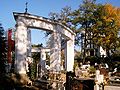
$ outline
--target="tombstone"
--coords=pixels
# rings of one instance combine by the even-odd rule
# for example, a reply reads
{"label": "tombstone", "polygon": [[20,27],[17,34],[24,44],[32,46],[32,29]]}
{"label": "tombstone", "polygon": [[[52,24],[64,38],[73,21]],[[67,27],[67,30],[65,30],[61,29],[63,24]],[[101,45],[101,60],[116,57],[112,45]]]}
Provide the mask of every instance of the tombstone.
{"label": "tombstone", "polygon": [[104,77],[105,76],[100,74],[100,70],[96,70],[96,74],[95,81],[96,85],[95,86],[95,90],[100,90],[100,85],[104,84],[103,83]]}
{"label": "tombstone", "polygon": [[40,69],[41,67],[40,71],[41,75],[40,74],[41,78],[45,73],[46,75],[46,54],[45,49],[41,48],[40,53],[41,53],[40,56]]}

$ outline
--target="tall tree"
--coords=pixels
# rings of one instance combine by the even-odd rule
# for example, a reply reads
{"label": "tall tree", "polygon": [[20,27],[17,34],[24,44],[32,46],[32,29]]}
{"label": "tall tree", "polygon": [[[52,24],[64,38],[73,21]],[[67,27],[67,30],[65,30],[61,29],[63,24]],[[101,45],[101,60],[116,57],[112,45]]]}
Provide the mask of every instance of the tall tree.
{"label": "tall tree", "polygon": [[97,9],[95,13],[94,11],[94,17],[95,19],[93,20],[94,22],[93,26],[91,27],[93,31],[94,35],[93,33],[94,37],[93,38],[94,43],[98,45],[103,47],[107,52],[108,57],[109,55],[109,51],[114,52],[112,51],[116,50],[117,47],[120,47],[120,37],[118,37],[118,35],[120,28],[120,8],[115,7],[109,4],[106,4],[102,6]]}
{"label": "tall tree", "polygon": [[[72,29],[76,33],[75,44],[79,46],[80,44],[81,46],[81,37],[82,35],[84,38],[83,45],[82,49],[83,47],[83,54],[84,60],[86,56],[85,52],[86,54],[86,50],[89,45],[90,49],[92,47],[91,32],[92,32],[91,30],[91,26],[93,22],[92,23],[93,13],[95,11],[97,7],[96,0],[83,0],[83,4],[80,5],[79,8],[73,11],[70,11],[72,10],[68,7],[63,8],[61,12],[59,13],[53,13],[49,14],[52,16],[52,19],[58,20]],[[81,31],[85,32],[84,33],[83,32],[81,36],[81,34]]]}
{"label": "tall tree", "polygon": [[5,73],[5,65],[7,58],[7,51],[6,42],[6,38],[4,32],[4,27],[3,29],[2,24],[0,24],[0,74],[3,73]]}
{"label": "tall tree", "polygon": [[[76,35],[76,43],[77,45],[81,45],[82,43],[82,47],[83,51],[82,49],[83,55],[83,62],[85,62],[86,54],[89,50],[90,53],[91,48],[94,49],[94,45],[92,39],[92,34],[93,36],[91,27],[93,24],[93,17],[94,19],[93,15],[95,14],[93,14],[99,6],[99,5],[96,4],[96,0],[83,0],[83,2],[79,7],[77,10],[73,11],[73,13],[71,15],[71,21],[75,29]],[[83,41],[81,41],[82,39],[83,37]]]}

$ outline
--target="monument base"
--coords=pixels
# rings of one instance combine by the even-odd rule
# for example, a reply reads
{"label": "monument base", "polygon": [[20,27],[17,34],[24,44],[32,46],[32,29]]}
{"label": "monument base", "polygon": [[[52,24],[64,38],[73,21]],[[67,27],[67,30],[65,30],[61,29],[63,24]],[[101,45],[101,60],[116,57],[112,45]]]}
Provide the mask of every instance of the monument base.
{"label": "monument base", "polygon": [[28,74],[12,74],[11,77],[15,84],[20,85],[32,85],[32,82],[27,75]]}

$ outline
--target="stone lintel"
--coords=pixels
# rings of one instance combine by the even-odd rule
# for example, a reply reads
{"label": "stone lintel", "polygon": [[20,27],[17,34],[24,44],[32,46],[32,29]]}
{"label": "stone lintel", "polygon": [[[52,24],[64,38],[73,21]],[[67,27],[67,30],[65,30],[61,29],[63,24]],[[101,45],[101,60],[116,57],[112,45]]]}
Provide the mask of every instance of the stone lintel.
{"label": "stone lintel", "polygon": [[39,16],[30,14],[20,13],[13,12],[13,14],[16,21],[18,18],[19,17],[23,17],[24,18],[23,22],[28,26],[26,27],[41,29],[48,31],[54,32],[56,29],[56,25],[57,27],[57,31],[58,29],[60,33],[66,37],[70,39],[71,39],[72,36],[75,36],[75,34],[71,29],[66,26],[62,24],[57,21],[51,20],[51,19]]}

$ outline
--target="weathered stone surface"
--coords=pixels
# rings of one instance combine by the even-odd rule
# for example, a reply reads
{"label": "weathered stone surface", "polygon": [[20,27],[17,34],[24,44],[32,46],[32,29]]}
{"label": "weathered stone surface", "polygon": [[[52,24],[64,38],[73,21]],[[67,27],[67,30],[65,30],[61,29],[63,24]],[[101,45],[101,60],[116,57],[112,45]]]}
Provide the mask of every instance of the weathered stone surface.
{"label": "weathered stone surface", "polygon": [[32,55],[30,53],[31,50],[30,45],[30,39],[27,38],[30,38],[28,34],[28,28],[43,29],[41,30],[50,31],[52,34],[52,41],[53,39],[50,49],[51,47],[50,56],[50,69],[55,72],[59,72],[61,69],[61,65],[60,67],[61,61],[61,37],[63,37],[67,38],[66,47],[66,70],[69,71],[73,71],[74,59],[74,32],[67,27],[58,22],[53,21],[49,19],[33,15],[25,13],[14,13],[14,15],[16,22],[15,46],[15,50],[16,54],[15,53],[16,61],[15,60],[16,68],[16,72],[20,74],[25,74],[27,73],[26,68],[26,63],[25,59],[26,59],[28,55]]}

